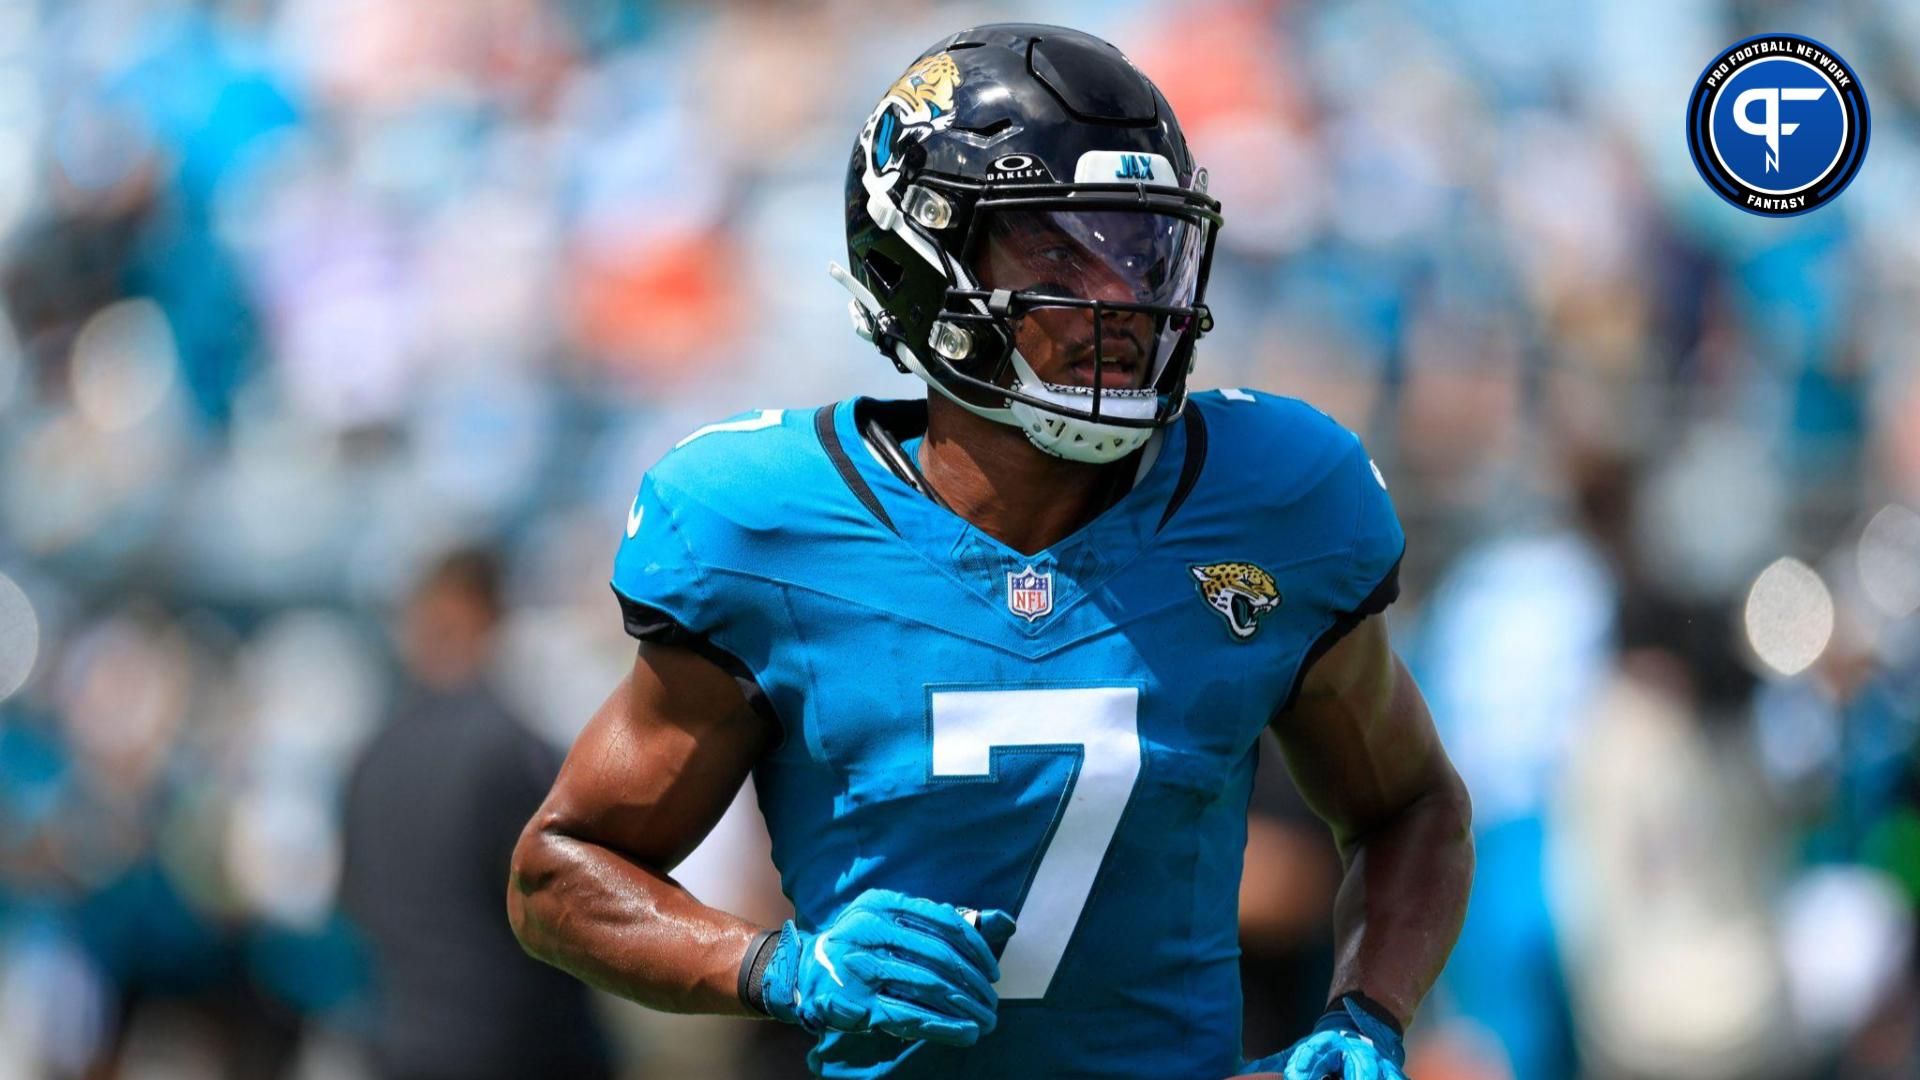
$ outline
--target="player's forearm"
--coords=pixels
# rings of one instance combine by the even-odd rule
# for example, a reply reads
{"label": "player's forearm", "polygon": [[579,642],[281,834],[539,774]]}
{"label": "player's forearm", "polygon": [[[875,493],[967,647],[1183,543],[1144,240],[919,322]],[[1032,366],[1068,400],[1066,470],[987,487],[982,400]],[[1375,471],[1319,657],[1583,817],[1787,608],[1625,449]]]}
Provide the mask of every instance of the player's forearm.
{"label": "player's forearm", "polygon": [[738,995],[738,974],[743,955],[760,928],[726,912],[702,904],[673,879],[602,846],[542,828],[536,820],[516,850],[508,894],[509,917],[520,942],[529,953],[597,987],[656,1009],[673,1012],[752,1015]]}
{"label": "player's forearm", "polygon": [[1449,769],[1446,777],[1381,825],[1342,844],[1347,867],[1335,906],[1336,960],[1332,996],[1359,990],[1389,1009],[1405,1026],[1438,977],[1460,932],[1474,869],[1470,803],[1464,787]]}

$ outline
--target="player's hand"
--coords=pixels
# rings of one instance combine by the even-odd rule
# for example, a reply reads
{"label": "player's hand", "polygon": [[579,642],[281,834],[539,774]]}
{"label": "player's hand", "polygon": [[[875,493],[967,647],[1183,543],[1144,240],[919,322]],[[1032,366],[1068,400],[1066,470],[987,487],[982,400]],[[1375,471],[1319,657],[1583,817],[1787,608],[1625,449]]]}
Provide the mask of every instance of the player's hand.
{"label": "player's hand", "polygon": [[987,935],[1003,944],[1014,928],[1011,917],[997,909],[964,915],[953,906],[879,889],[865,891],[818,933],[808,933],[787,922],[763,975],[764,1003],[772,1016],[813,1030],[880,1031],[908,1040],[928,1040],[958,1046],[972,1045],[995,1027],[998,999],[992,985],[1001,975]]}
{"label": "player's hand", "polygon": [[1392,1024],[1371,1012],[1347,995],[1336,1001],[1316,1025],[1314,1031],[1281,1053],[1247,1064],[1243,1073],[1267,1072],[1278,1073],[1286,1080],[1407,1080],[1403,1071],[1405,1052],[1400,1034]]}

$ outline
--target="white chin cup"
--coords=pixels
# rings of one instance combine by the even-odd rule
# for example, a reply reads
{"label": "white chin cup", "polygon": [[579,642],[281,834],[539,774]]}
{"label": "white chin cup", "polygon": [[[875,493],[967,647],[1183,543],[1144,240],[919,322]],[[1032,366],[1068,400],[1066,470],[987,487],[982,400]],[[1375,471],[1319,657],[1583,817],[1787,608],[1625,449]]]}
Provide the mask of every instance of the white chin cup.
{"label": "white chin cup", "polygon": [[[1121,426],[1070,416],[1014,400],[1008,402],[1008,411],[1037,448],[1052,455],[1073,461],[1102,464],[1119,460],[1143,446],[1155,432],[1152,427]],[[1024,394],[1047,401],[1070,413],[1085,413],[1092,405],[1094,390],[1090,387],[1062,386],[1041,381],[1017,350],[1012,359],[1019,381],[1015,387]],[[1131,420],[1151,421],[1157,407],[1158,395],[1151,389],[1103,389],[1099,395],[1103,414]]]}

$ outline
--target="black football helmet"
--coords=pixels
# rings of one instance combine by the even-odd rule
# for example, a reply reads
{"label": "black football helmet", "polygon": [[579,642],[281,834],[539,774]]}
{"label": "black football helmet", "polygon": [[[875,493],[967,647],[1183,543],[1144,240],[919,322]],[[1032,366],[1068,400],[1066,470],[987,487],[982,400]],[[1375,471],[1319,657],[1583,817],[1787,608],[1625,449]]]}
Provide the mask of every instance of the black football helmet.
{"label": "black football helmet", "polygon": [[[1212,325],[1203,296],[1221,216],[1172,111],[1161,92],[1111,44],[1079,31],[1046,25],[994,24],[962,31],[928,50],[896,81],[873,111],[854,148],[847,178],[846,226],[851,269],[829,268],[852,293],[855,329],[891,359],[973,413],[1022,428],[1039,448],[1062,457],[1089,462],[1116,461],[1182,414],[1195,343]],[[1015,343],[1024,321],[1042,313],[1091,322],[1091,385],[1044,382]],[[990,247],[1011,237],[1042,249],[1019,282],[996,281]]]}

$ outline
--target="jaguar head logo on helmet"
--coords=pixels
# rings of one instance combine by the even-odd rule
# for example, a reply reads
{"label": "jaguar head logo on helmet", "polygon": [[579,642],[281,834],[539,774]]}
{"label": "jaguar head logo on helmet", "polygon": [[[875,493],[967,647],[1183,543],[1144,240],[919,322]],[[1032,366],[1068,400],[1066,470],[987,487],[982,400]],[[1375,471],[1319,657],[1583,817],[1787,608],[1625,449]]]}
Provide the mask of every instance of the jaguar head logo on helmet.
{"label": "jaguar head logo on helmet", "polygon": [[996,24],[959,32],[929,50],[886,92],[863,129],[849,164],[846,216],[850,268],[830,268],[853,295],[854,327],[900,367],[972,413],[1022,429],[1042,451],[1079,462],[1106,463],[1125,457],[1182,414],[1195,343],[1212,325],[1203,294],[1221,217],[1170,107],[1159,90],[1112,45],[1085,33],[1052,26]]}
{"label": "jaguar head logo on helmet", "polygon": [[[952,119],[954,91],[960,80],[958,67],[949,53],[942,52],[921,58],[890,87],[875,115],[875,122],[886,120],[906,128],[925,124],[929,129],[937,123],[945,127]],[[887,137],[877,140],[879,146],[891,146],[893,132],[889,131]]]}

